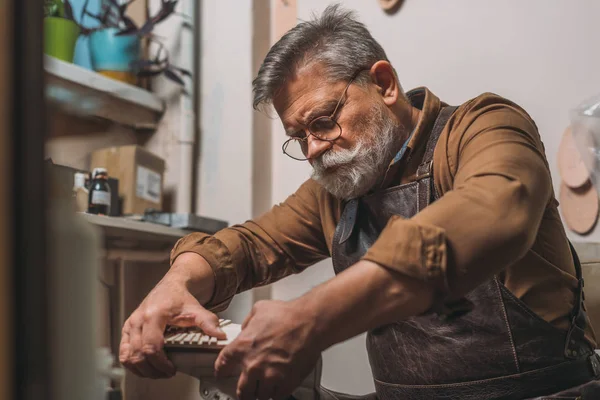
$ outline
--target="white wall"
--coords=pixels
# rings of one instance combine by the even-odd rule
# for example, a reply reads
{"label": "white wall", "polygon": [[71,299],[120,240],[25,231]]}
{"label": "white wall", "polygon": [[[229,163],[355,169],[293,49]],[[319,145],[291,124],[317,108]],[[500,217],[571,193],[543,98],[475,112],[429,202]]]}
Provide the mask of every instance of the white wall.
{"label": "white wall", "polygon": [[[567,111],[584,99],[600,91],[599,56],[596,39],[600,33],[600,2],[593,0],[575,2],[566,0],[508,0],[497,2],[474,0],[406,0],[396,15],[385,15],[376,1],[348,0],[340,3],[355,10],[384,48],[398,71],[405,89],[425,85],[446,102],[459,104],[483,92],[490,91],[509,98],[524,107],[534,118],[542,134],[556,189],[559,182],[556,157],[561,134],[569,123]],[[364,344],[364,336],[327,350],[324,356],[324,384],[333,389],[359,394],[373,390]],[[285,157],[280,150],[283,133],[278,124],[273,143],[273,193],[275,202],[285,199],[308,175],[307,167]],[[332,275],[331,262],[325,261],[301,275],[287,278],[273,286],[273,297],[282,299],[295,297]],[[298,18],[308,20],[313,11],[321,12],[331,1],[313,0],[298,0]],[[581,240],[599,240],[600,228],[591,235]]]}
{"label": "white wall", "polygon": [[[231,224],[241,223],[252,217],[252,188],[251,184],[252,162],[252,97],[251,92],[252,70],[252,0],[237,0],[235,6],[226,1],[201,1],[201,27],[202,31],[200,84],[201,88],[200,122],[201,126],[198,202],[197,209],[198,214],[226,220]],[[251,308],[252,298],[250,293],[245,293],[235,297],[231,307],[223,314],[235,321],[242,321]]]}

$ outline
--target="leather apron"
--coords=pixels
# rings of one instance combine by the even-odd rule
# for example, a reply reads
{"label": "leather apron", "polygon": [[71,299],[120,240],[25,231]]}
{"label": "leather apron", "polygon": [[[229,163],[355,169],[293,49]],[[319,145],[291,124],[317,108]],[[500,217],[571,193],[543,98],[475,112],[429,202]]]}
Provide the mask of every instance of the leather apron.
{"label": "leather apron", "polygon": [[[414,317],[368,331],[367,348],[378,398],[386,400],[413,399],[450,399],[471,400],[494,399],[523,399],[549,395],[564,390],[586,384],[597,385],[592,381],[600,375],[600,360],[585,337],[586,319],[582,296],[583,279],[575,251],[572,247],[579,283],[570,329],[566,332],[558,329],[538,316],[516,297],[495,277],[477,287],[465,297],[475,305],[471,311],[457,318],[443,319],[435,314]],[[392,215],[398,215],[409,219],[438,198],[433,182],[433,153],[440,134],[456,107],[444,107],[438,116],[427,143],[425,153],[414,182],[396,186],[347,202],[334,234],[332,256],[335,273],[339,273],[357,262],[378,237]]]}

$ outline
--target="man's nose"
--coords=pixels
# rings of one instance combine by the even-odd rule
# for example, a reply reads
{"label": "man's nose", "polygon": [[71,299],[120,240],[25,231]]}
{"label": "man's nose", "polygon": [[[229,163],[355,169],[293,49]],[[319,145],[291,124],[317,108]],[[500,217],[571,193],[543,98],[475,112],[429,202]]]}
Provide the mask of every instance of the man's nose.
{"label": "man's nose", "polygon": [[306,157],[309,159],[313,159],[317,158],[323,154],[323,153],[331,148],[333,144],[330,142],[323,140],[321,140],[310,134],[307,137],[307,150]]}

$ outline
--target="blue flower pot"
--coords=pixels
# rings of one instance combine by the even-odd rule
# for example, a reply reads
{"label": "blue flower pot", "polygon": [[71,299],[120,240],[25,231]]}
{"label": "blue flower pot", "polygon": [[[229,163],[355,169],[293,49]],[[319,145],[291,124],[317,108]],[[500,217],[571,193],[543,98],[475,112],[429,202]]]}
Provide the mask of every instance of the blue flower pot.
{"label": "blue flower pot", "polygon": [[131,63],[139,59],[141,46],[139,37],[135,35],[115,36],[118,31],[116,28],[107,28],[92,33],[90,36],[89,45],[92,68],[96,71],[112,78],[124,81],[131,84],[136,84],[137,78],[132,72]]}
{"label": "blue flower pot", "polygon": [[[88,15],[82,15],[83,7],[85,5],[88,12],[96,15],[101,14],[103,0],[70,0],[73,10],[73,14],[76,21],[79,25],[88,28],[97,28],[101,23]],[[90,53],[89,48],[89,36],[84,34],[79,36],[75,49],[75,53],[73,59],[73,63],[87,69],[92,70]]]}

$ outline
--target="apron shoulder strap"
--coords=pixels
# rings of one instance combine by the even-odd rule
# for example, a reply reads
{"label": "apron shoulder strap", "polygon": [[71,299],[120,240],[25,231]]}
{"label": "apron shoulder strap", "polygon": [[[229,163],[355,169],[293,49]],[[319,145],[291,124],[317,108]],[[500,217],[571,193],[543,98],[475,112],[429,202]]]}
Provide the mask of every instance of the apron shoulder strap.
{"label": "apron shoulder strap", "polygon": [[422,161],[417,170],[417,176],[421,176],[429,174],[431,170],[434,152],[436,145],[441,134],[449,119],[458,107],[456,106],[447,106],[442,108],[437,117],[427,142],[424,156]]}
{"label": "apron shoulder strap", "polygon": [[578,285],[575,292],[574,306],[570,316],[570,326],[566,338],[564,355],[568,358],[577,358],[585,353],[587,349],[581,347],[585,342],[584,336],[587,325],[587,316],[583,305],[584,299],[584,291],[583,293],[584,282],[580,260],[575,249],[570,241],[568,241],[575,267],[576,277],[578,281]]}

